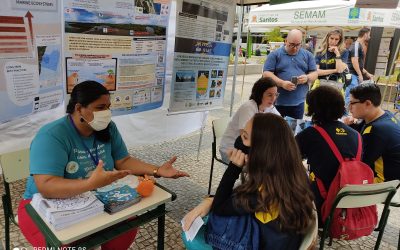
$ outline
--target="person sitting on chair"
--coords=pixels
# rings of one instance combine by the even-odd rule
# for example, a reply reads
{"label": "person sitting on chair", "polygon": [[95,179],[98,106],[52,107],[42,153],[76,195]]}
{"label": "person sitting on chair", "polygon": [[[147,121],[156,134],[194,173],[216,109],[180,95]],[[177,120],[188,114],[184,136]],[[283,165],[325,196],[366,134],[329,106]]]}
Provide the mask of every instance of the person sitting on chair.
{"label": "person sitting on chair", "polygon": [[354,118],[363,120],[358,124],[353,124],[354,121],[352,117],[346,119],[347,124],[352,124],[352,126],[361,133],[363,141],[363,150],[362,161],[369,165],[374,170],[375,176],[375,182],[381,182],[400,179],[400,123],[390,111],[383,110],[380,106],[382,99],[381,93],[378,85],[369,83],[359,85],[350,91],[350,95],[349,110]]}
{"label": "person sitting on chair", "polygon": [[[306,98],[308,105],[308,115],[312,117],[312,122],[321,127],[328,133],[344,158],[355,158],[358,147],[358,132],[338,120],[344,114],[345,108],[344,100],[343,96],[337,88],[329,86],[321,86],[308,93]],[[311,188],[314,194],[317,211],[320,218],[321,207],[324,200],[321,195],[315,180],[315,178],[319,178],[322,182],[326,190],[328,190],[338,170],[339,162],[327,143],[316,129],[312,126],[305,129],[296,135],[296,140],[303,158],[307,160],[310,169]],[[322,222],[321,217],[319,222]]]}
{"label": "person sitting on chair", "polygon": [[[159,167],[142,161],[130,156],[123,140],[115,124],[111,121],[110,100],[110,95],[107,89],[100,83],[93,81],[85,81],[74,86],[67,108],[67,115],[42,127],[33,140],[30,147],[30,175],[27,181],[25,192],[18,208],[19,227],[26,239],[35,247],[46,247],[45,237],[27,213],[25,205],[29,203],[35,193],[39,193],[46,198],[67,198],[111,184],[115,180],[122,178],[129,174],[140,175],[151,175],[172,178],[188,176],[185,172],[179,171],[172,166],[177,157],[172,158]],[[102,245],[102,249],[128,249],[134,240],[138,229],[133,229]]]}
{"label": "person sitting on chair", "polygon": [[274,104],[278,96],[277,87],[276,83],[270,78],[260,78],[253,86],[249,100],[242,104],[236,112],[229,123],[225,132],[222,137],[219,151],[220,151],[222,160],[227,163],[229,163],[229,158],[227,155],[228,150],[234,148],[234,143],[238,136],[240,136],[243,131],[245,124],[257,113],[270,113],[279,114],[279,113],[274,106]]}
{"label": "person sitting on chair", "polygon": [[[229,220],[229,217],[250,216],[255,222],[260,234],[258,241],[259,245],[253,246],[254,249],[298,249],[305,231],[313,222],[313,212],[314,208],[312,192],[309,188],[306,172],[302,163],[299,151],[292,132],[285,120],[279,115],[269,113],[267,114],[255,114],[253,118],[247,122],[242,135],[243,144],[249,147],[249,155],[244,154],[240,149],[229,150],[230,163],[222,178],[214,198],[209,198],[186,215],[183,220],[183,226],[185,231],[189,229],[194,219],[199,216],[203,216],[210,211],[215,214]],[[230,227],[226,230],[235,230],[219,237],[223,241],[233,242],[247,236],[235,235],[235,231],[240,232],[241,228]],[[235,188],[234,184],[246,164],[248,170],[245,181]],[[221,242],[208,242],[212,245],[216,244],[222,248]],[[207,234],[211,234],[209,220]],[[214,241],[219,241],[219,238],[210,238]],[[248,237],[253,237],[252,233]]]}

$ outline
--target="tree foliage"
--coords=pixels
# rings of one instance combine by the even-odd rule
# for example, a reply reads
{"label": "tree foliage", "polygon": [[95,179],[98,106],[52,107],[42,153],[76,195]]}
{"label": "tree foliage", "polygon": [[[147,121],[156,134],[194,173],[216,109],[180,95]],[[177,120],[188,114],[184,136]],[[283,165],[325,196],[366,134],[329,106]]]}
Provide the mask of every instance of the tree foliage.
{"label": "tree foliage", "polygon": [[283,42],[284,40],[280,31],[280,29],[281,28],[277,27],[272,30],[273,31],[267,32],[265,32],[264,37],[262,39],[262,43],[271,42]]}

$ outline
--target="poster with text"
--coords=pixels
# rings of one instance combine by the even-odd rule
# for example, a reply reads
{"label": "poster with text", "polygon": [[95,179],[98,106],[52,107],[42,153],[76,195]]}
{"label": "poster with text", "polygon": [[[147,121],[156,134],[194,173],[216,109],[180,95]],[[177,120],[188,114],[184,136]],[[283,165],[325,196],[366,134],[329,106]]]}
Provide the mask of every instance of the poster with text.
{"label": "poster with text", "polygon": [[167,27],[169,15],[170,0],[99,0],[95,1],[75,0],[65,0],[63,6],[65,26],[65,38],[66,90],[69,94],[75,85],[86,80],[96,81],[105,86],[111,92],[111,110],[113,115],[119,115],[139,112],[154,109],[162,106],[165,81],[165,64]]}
{"label": "poster with text", "polygon": [[0,124],[16,118],[25,116],[42,111],[53,109],[59,106],[63,100],[63,95],[61,57],[62,50],[61,35],[61,21],[60,17],[61,9],[58,5],[59,1],[49,0],[28,0],[24,1],[12,0],[5,0],[1,2],[0,15]]}
{"label": "poster with text", "polygon": [[235,2],[226,0],[212,1],[181,0],[177,2],[177,9],[176,32],[174,56],[174,62],[171,85],[171,92],[169,112],[174,113],[190,111],[199,111],[222,107],[226,83],[233,28],[233,24],[235,16]]}

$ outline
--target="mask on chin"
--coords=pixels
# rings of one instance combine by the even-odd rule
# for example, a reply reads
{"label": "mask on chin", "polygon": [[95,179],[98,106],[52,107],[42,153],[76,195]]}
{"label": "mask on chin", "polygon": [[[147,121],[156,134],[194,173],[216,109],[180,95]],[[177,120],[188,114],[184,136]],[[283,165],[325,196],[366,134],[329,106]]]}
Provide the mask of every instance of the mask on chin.
{"label": "mask on chin", "polygon": [[238,136],[236,140],[235,139],[234,148],[235,148],[242,151],[244,154],[248,155],[250,150],[250,147],[243,144],[243,142],[241,136]]}
{"label": "mask on chin", "polygon": [[96,131],[100,131],[106,129],[109,124],[111,121],[111,112],[108,108],[107,110],[93,112],[94,117],[92,121],[87,123]]}

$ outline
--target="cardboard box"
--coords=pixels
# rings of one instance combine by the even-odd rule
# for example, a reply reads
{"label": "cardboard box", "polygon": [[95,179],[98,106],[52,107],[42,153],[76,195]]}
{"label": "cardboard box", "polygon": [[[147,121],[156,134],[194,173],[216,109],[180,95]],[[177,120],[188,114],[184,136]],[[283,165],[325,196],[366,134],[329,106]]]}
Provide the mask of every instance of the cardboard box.
{"label": "cardboard box", "polygon": [[386,71],[386,69],[380,69],[376,68],[375,71],[374,75],[377,76],[384,76]]}
{"label": "cardboard box", "polygon": [[380,46],[379,49],[389,49],[392,38],[382,38],[380,42]]}
{"label": "cardboard box", "polygon": [[378,56],[389,56],[390,52],[387,48],[387,50],[381,49],[383,50],[379,49],[378,54]]}
{"label": "cardboard box", "polygon": [[387,63],[376,63],[376,68],[378,69],[379,68],[386,69],[387,65]]}
{"label": "cardboard box", "polygon": [[393,28],[384,28],[382,35],[382,37],[390,37],[390,38],[394,36],[395,29]]}
{"label": "cardboard box", "polygon": [[388,61],[388,57],[386,56],[378,56],[377,59],[377,63],[387,63]]}

